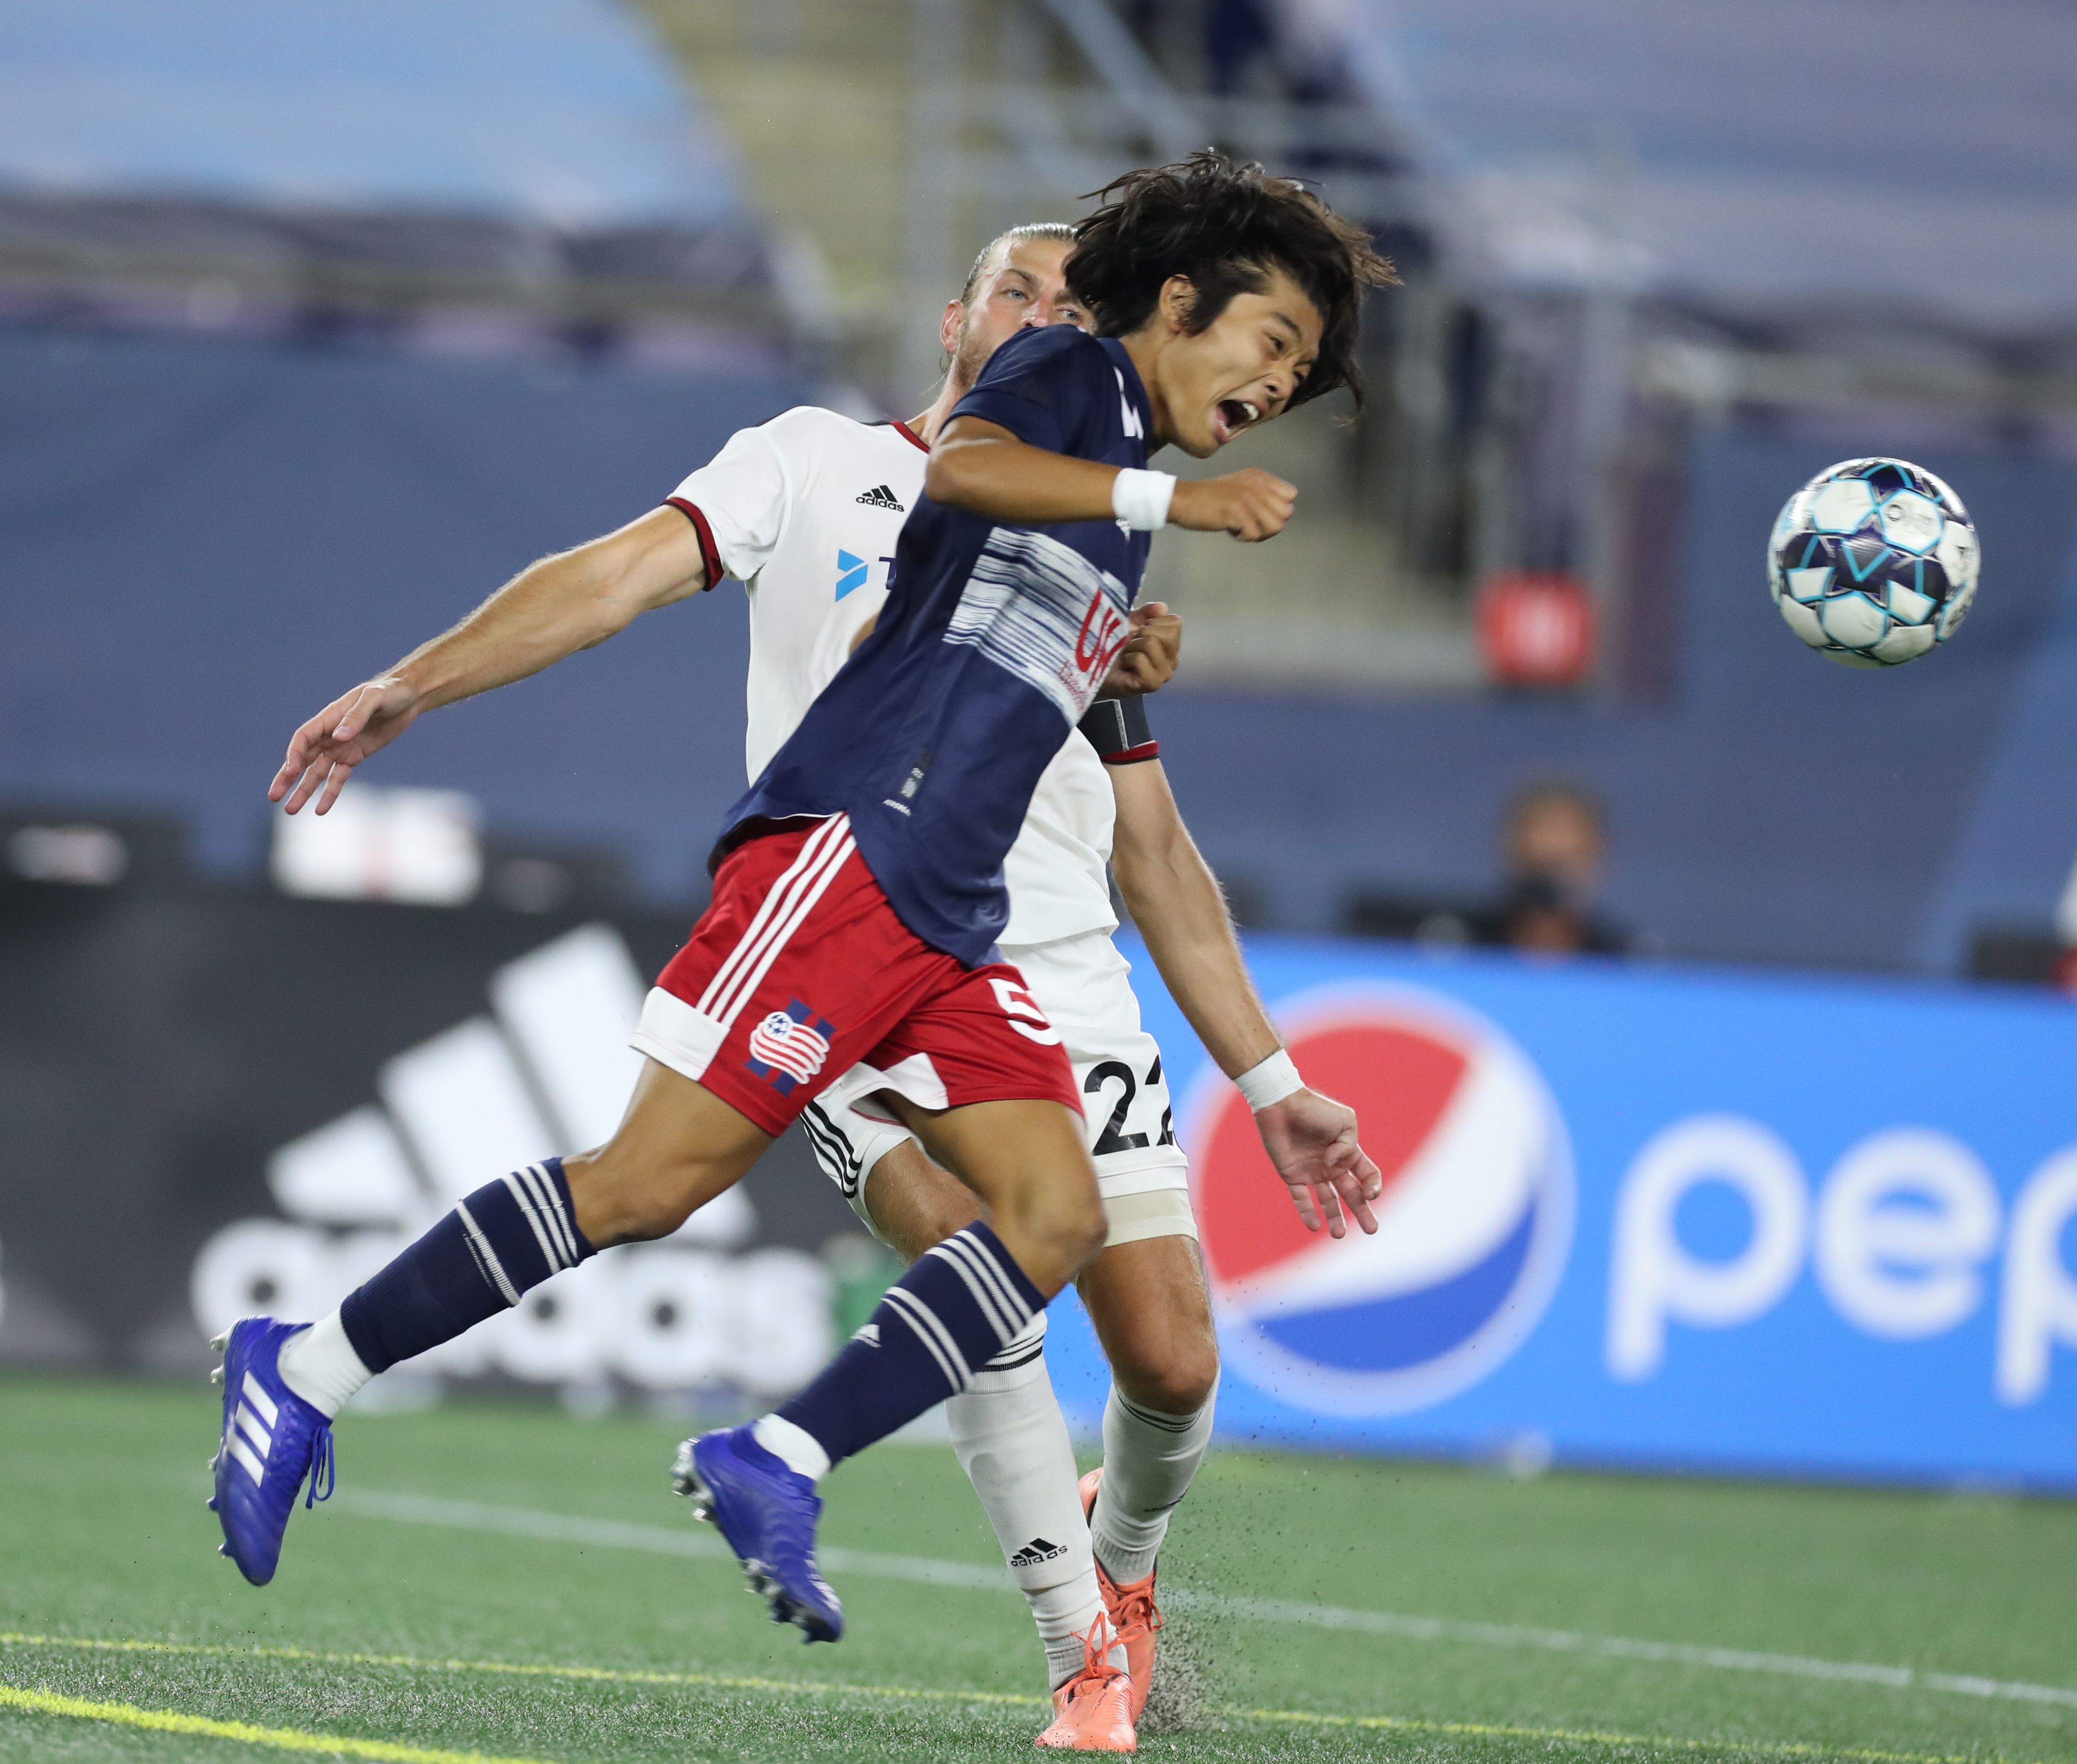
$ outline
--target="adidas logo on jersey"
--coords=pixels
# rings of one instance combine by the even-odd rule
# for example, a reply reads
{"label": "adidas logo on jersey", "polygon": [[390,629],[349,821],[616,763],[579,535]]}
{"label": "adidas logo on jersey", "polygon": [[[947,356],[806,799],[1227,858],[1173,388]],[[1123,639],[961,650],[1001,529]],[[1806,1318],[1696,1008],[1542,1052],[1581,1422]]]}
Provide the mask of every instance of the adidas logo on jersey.
{"label": "adidas logo on jersey", "polygon": [[1031,1540],[1009,1557],[1008,1564],[1014,1569],[1033,1566],[1057,1558],[1065,1554],[1065,1547],[1054,1544],[1041,1536]]}
{"label": "adidas logo on jersey", "polygon": [[905,512],[905,505],[897,499],[889,487],[883,484],[858,496],[855,499],[857,503],[893,512]]}

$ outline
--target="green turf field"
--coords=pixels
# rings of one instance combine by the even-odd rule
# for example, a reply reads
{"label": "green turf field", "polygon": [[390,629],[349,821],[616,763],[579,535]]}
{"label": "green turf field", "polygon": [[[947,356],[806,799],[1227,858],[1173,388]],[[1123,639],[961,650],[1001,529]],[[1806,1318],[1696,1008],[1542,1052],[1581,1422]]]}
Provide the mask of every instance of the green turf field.
{"label": "green turf field", "polygon": [[[632,1417],[580,1421],[548,1409],[467,1407],[342,1423],[340,1498],[295,1520],[277,1583],[256,1591],[214,1554],[214,1521],[202,1508],[217,1414],[209,1391],[12,1380],[0,1396],[0,1759],[252,1759],[290,1751],[401,1760],[902,1759],[1026,1755],[1043,1712],[1036,1643],[947,1447],[882,1446],[835,1475],[824,1534],[851,1627],[843,1644],[811,1650],[763,1620],[734,1566],[664,1487],[676,1427]],[[1217,1452],[1172,1533],[1163,1584],[1174,1591],[1171,1658],[1142,1752],[1190,1759],[1754,1758],[2077,1759],[2077,1506],[1999,1500],[1553,1475],[1520,1483],[1463,1468]]]}

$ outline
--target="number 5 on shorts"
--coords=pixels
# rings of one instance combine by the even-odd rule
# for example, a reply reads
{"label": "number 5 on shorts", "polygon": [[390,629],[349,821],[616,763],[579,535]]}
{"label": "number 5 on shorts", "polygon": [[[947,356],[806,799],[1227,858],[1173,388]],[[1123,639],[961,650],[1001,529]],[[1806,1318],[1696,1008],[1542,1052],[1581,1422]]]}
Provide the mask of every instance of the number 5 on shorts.
{"label": "number 5 on shorts", "polygon": [[[1000,1009],[1011,1019],[1010,1027],[1030,1041],[1043,1045],[1059,1045],[1063,1040],[1062,1032],[1054,1027],[1022,984],[1003,978],[990,976],[989,982]],[[1036,1029],[1026,1025],[1037,1024]]]}

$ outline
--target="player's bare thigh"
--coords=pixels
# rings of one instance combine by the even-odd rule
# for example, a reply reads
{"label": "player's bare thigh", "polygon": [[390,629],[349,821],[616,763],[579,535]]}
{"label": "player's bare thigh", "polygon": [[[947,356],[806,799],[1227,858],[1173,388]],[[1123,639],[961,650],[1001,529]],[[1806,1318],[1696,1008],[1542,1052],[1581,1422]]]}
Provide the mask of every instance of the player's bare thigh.
{"label": "player's bare thigh", "polygon": [[[941,1111],[925,1110],[890,1092],[878,1097],[917,1138],[929,1156],[915,1161],[953,1171],[987,1208],[991,1227],[1030,1279],[1048,1298],[1065,1285],[1101,1246],[1108,1228],[1093,1166],[1084,1144],[1081,1119],[1061,1103],[1042,1100],[996,1100]],[[930,1239],[925,1248],[951,1234],[947,1230]]]}
{"label": "player's bare thigh", "polygon": [[564,1159],[564,1167],[580,1230],[597,1248],[666,1236],[742,1178],[772,1142],[772,1137],[713,1092],[651,1059],[645,1058],[626,1113],[610,1140],[594,1150]]}
{"label": "player's bare thigh", "polygon": [[[1130,1400],[1162,1413],[1192,1414],[1209,1397],[1219,1371],[1217,1346],[1197,1244],[1178,1233],[1107,1247],[1083,1271],[1077,1284],[1122,1391]],[[874,1164],[867,1178],[867,1201],[873,1223],[900,1254],[911,1260],[982,1214],[974,1192],[909,1142],[890,1149]]]}

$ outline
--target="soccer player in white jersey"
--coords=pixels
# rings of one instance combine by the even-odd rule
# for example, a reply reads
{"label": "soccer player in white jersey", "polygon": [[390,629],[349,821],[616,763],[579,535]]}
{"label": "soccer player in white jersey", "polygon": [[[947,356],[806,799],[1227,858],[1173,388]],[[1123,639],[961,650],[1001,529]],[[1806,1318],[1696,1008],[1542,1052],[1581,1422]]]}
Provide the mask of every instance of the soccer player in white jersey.
{"label": "soccer player in white jersey", "polygon": [[[1249,982],[1218,888],[1180,822],[1136,697],[1103,699],[1044,774],[1006,866],[1013,916],[1001,943],[1064,1039],[1081,1092],[1110,1235],[1080,1287],[1118,1379],[1105,1417],[1105,1467],[1081,1482],[1043,1362],[1043,1314],[947,1406],[956,1446],[1033,1609],[1047,1651],[1057,1713],[1042,1743],[1113,1749],[1143,1704],[1155,1660],[1155,1562],[1168,1522],[1209,1445],[1218,1356],[1161,1063],[1114,946],[1107,862],[1164,979],[1215,1059],[1248,1093],[1269,1152],[1308,1225],[1343,1234],[1349,1215],[1370,1230],[1376,1175],[1360,1157],[1330,1167],[1327,1155],[1355,1142],[1352,1112],[1303,1086]],[[747,584],[752,621],[746,761],[754,779],[872,626],[903,518],[920,492],[930,440],[999,343],[1023,326],[1078,320],[1062,277],[1072,230],[1046,224],[1015,229],[990,243],[941,320],[951,367],[939,399],[911,422],[871,425],[806,406],[740,433],[650,516],[522,572],[455,630],[330,706],[297,732],[272,794],[328,807],[352,770],[427,709],[518,679],[614,634],[643,613],[736,576]],[[912,1259],[979,1216],[972,1192],[930,1161],[905,1130],[857,1112],[839,1085],[805,1117],[818,1156],[869,1226]],[[1172,664],[1175,622],[1151,609],[1113,683],[1158,685]],[[281,1371],[294,1388],[299,1344],[291,1340]],[[1107,1670],[1112,1637],[1129,1668],[1122,1680]]]}

